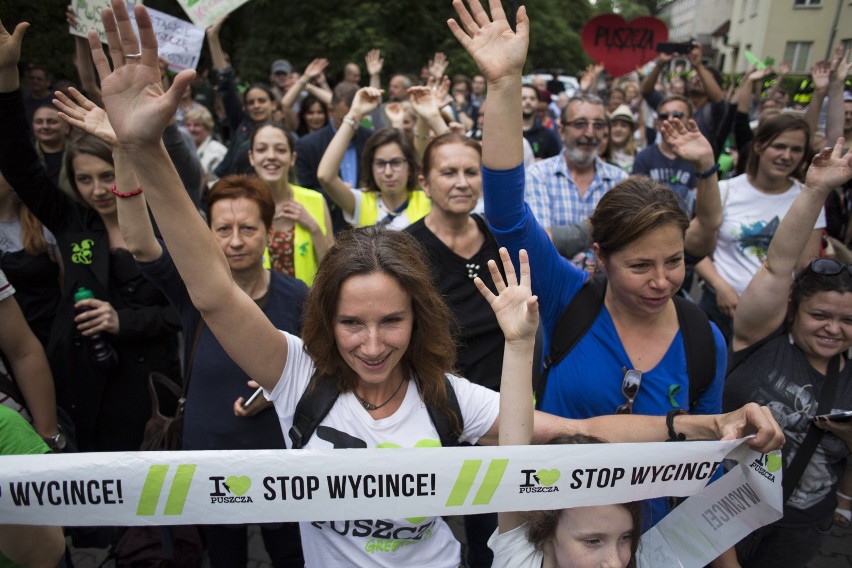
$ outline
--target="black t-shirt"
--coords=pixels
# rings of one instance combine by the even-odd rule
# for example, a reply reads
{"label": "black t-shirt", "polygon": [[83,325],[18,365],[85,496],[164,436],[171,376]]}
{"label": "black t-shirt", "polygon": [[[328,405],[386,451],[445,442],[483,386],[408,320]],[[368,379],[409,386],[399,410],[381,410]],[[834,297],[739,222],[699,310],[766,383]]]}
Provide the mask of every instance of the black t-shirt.
{"label": "black t-shirt", "polygon": [[[788,467],[803,441],[816,410],[825,377],[810,365],[801,350],[790,342],[786,330],[780,330],[769,338],[731,356],[732,371],[727,375],[723,395],[723,411],[728,412],[752,401],[768,407],[784,432],[786,440],[783,450],[784,471]],[[784,517],[778,523],[783,526],[807,526],[828,515],[836,506],[835,492],[844,472],[849,450],[844,442],[834,434],[826,432],[784,508]],[[832,412],[852,410],[852,365],[848,364],[840,371]],[[819,409],[820,415],[828,410]],[[743,362],[735,365],[744,356]]]}
{"label": "black t-shirt", "polygon": [[43,152],[45,169],[47,174],[55,185],[59,185],[59,176],[61,172],[64,155],[64,151],[53,153]]}
{"label": "black t-shirt", "polygon": [[543,126],[538,118],[530,129],[523,132],[523,136],[530,143],[535,159],[545,159],[555,156],[560,153],[561,146],[561,142],[559,137],[556,132]]}
{"label": "black t-shirt", "polygon": [[454,335],[458,348],[456,367],[459,374],[474,383],[498,391],[502,369],[504,338],[491,308],[474,285],[473,278],[477,275],[494,291],[487,265],[489,259],[499,260],[498,245],[481,216],[472,215],[485,239],[479,251],[470,258],[462,258],[444,244],[426,225],[424,218],[405,229],[418,239],[428,252],[436,286],[455,316],[457,325]]}

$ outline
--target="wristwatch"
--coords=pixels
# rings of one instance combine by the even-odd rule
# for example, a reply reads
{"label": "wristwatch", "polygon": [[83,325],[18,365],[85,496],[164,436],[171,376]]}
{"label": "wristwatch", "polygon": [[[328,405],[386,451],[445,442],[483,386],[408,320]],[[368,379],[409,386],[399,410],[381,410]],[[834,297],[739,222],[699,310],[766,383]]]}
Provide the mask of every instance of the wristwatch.
{"label": "wristwatch", "polygon": [[48,446],[55,452],[61,452],[66,446],[67,441],[65,436],[60,427],[58,427],[57,434],[47,437],[42,438]]}

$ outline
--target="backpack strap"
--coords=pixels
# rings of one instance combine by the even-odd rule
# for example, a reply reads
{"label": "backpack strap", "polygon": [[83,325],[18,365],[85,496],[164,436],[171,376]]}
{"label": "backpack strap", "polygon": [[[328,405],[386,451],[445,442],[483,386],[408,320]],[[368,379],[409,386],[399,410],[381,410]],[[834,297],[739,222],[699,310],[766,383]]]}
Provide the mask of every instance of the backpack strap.
{"label": "backpack strap", "polygon": [[426,407],[430,418],[437,430],[442,447],[452,447],[459,446],[459,440],[464,428],[463,418],[458,400],[453,387],[449,379],[445,375],[445,384],[447,399],[447,405],[449,409],[455,416],[458,426],[458,430],[454,429],[449,417],[446,413],[435,407],[427,404]]}
{"label": "backpack strap", "polygon": [[293,423],[289,431],[289,436],[291,440],[291,449],[302,449],[314,433],[319,424],[327,415],[339,396],[336,383],[332,378],[315,371],[309,382],[308,386],[296,406]]}
{"label": "backpack strap", "polygon": [[603,305],[607,283],[605,276],[596,274],[589,278],[571,300],[557,320],[551,339],[550,349],[542,364],[542,370],[537,382],[535,391],[536,403],[536,408],[540,409],[550,369],[562,360],[586,334],[596,319]]}
{"label": "backpack strap", "polygon": [[702,309],[692,302],[679,296],[674,296],[674,300],[679,324],[682,334],[686,358],[689,387],[689,412],[693,411],[697,405],[699,397],[708,389],[714,378],[716,372],[715,341],[708,317]]}
{"label": "backpack strap", "polygon": [[[293,423],[289,431],[289,435],[291,442],[291,449],[303,449],[321,422],[328,414],[339,396],[336,383],[333,378],[316,371],[311,378],[308,386],[296,406]],[[464,427],[462,415],[457,397],[449,379],[445,377],[445,383],[447,395],[447,405],[449,409],[455,416],[459,427],[457,432],[453,427],[448,415],[432,405],[426,405],[429,416],[439,434],[440,443],[444,447],[459,446],[459,438]]]}

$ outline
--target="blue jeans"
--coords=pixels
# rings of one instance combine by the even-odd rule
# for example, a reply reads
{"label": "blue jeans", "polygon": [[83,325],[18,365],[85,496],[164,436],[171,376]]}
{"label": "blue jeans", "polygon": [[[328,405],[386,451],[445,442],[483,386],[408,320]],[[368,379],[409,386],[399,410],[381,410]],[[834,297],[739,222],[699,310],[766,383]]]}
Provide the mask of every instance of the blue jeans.
{"label": "blue jeans", "polygon": [[794,528],[777,526],[773,524],[760,528],[739,542],[736,546],[737,556],[742,568],[805,568],[808,562],[818,554],[825,538],[830,530],[833,520],[833,511],[824,518],[808,526]]}

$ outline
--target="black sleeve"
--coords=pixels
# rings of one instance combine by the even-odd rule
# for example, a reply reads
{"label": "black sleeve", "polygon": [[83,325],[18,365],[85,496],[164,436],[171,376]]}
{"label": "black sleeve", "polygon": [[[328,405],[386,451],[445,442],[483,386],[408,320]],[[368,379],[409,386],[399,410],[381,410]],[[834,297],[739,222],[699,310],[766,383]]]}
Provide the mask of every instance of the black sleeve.
{"label": "black sleeve", "polygon": [[69,213],[79,206],[52,182],[40,161],[30,141],[26,121],[26,115],[20,91],[8,93],[0,93],[0,150],[0,170],[21,200],[48,229],[55,234],[61,231],[68,221]]}

